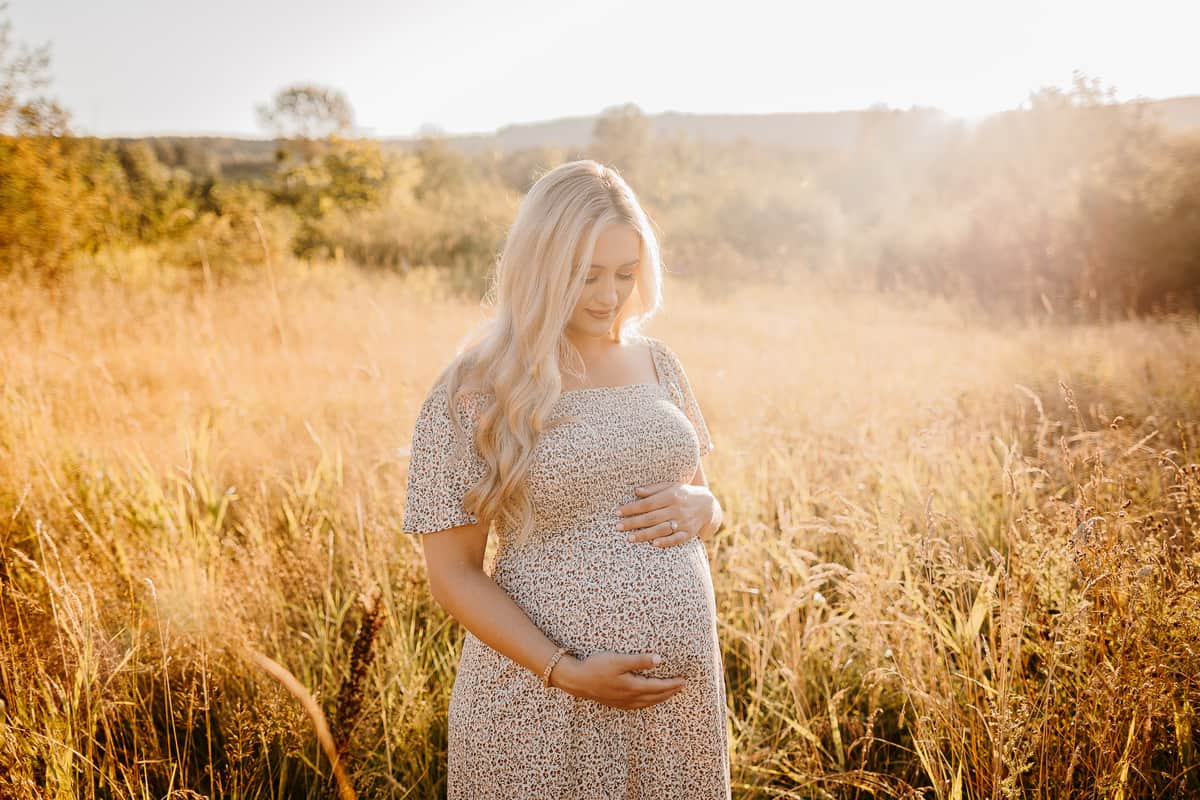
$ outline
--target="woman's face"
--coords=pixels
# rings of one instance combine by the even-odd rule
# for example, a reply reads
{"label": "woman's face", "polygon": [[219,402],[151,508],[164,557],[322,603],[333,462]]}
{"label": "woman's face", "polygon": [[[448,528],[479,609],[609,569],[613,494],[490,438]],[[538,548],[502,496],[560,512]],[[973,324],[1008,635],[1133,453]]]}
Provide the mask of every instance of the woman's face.
{"label": "woman's face", "polygon": [[576,335],[602,337],[607,335],[617,314],[623,307],[633,290],[640,265],[640,237],[634,229],[626,225],[610,225],[601,232],[596,241],[591,265],[588,271],[582,293],[567,324],[567,330]]}

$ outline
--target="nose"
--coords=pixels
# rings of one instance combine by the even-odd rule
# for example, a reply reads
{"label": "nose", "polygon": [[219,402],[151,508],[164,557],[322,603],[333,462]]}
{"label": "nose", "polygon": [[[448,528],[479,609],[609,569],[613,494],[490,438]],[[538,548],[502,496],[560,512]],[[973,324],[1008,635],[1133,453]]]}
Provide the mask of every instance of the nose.
{"label": "nose", "polygon": [[615,278],[610,278],[604,280],[601,288],[598,292],[597,299],[601,301],[604,308],[611,308],[616,307],[619,297],[616,287]]}

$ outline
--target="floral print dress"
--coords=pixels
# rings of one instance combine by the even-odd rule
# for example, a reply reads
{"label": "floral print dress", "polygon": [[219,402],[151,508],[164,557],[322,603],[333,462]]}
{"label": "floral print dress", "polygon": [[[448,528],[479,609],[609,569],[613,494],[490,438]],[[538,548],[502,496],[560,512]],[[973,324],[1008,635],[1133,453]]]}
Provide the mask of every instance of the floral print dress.
{"label": "floral print dress", "polygon": [[[710,567],[704,543],[695,537],[683,545],[661,548],[648,541],[631,542],[616,528],[618,507],[636,499],[635,487],[664,481],[691,482],[701,458],[715,447],[679,357],[659,339],[640,336],[652,353],[657,382],[562,391],[555,408],[572,420],[546,430],[538,439],[528,484],[537,531],[522,543],[498,524],[498,541],[490,572],[495,581],[549,638],[581,658],[597,651],[661,653],[664,662],[639,674],[655,677],[686,676],[687,687],[666,700],[639,710],[614,708],[541,685],[539,676],[494,650],[467,630],[448,708],[448,800],[667,800],[722,800],[730,797],[726,697]],[[402,530],[425,535],[478,521],[462,507],[464,494],[486,471],[473,441],[459,448],[451,423],[447,390],[441,384],[430,391],[419,410],[412,439]],[[456,408],[468,434],[490,395],[479,391],[461,394]]]}

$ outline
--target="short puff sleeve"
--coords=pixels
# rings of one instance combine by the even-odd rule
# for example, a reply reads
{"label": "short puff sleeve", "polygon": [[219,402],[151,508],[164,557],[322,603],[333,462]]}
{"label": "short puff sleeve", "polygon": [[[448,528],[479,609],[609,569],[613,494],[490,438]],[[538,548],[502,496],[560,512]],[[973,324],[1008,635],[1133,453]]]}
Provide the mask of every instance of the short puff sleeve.
{"label": "short puff sleeve", "polygon": [[674,400],[690,421],[696,433],[699,444],[699,453],[702,457],[712,451],[715,446],[698,402],[679,357],[664,343],[659,340],[653,340],[662,356],[660,364],[664,363],[668,373],[665,377]]}
{"label": "short puff sleeve", "polygon": [[431,390],[419,410],[412,435],[402,529],[406,533],[424,534],[479,522],[477,517],[464,509],[463,500],[466,494],[486,473],[486,464],[480,456],[473,440],[474,424],[478,414],[477,396],[468,394],[458,403],[460,419],[467,435],[466,440],[460,440],[450,418],[448,391],[444,383]]}

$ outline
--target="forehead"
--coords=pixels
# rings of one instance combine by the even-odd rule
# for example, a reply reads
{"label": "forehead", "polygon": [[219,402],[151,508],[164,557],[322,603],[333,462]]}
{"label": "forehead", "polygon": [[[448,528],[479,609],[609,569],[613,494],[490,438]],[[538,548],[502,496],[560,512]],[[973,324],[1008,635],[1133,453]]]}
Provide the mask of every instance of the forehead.
{"label": "forehead", "polygon": [[626,225],[610,225],[600,232],[597,238],[590,267],[595,268],[614,268],[631,266],[639,260],[641,253],[641,240],[637,231]]}

